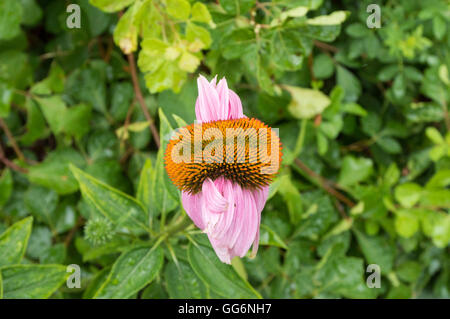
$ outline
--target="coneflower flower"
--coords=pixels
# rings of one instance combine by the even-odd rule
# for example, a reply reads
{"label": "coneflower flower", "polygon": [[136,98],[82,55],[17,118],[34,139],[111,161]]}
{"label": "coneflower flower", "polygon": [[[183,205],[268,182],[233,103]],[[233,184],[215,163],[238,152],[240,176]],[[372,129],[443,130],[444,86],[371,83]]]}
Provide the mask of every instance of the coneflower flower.
{"label": "coneflower flower", "polygon": [[199,93],[195,107],[197,122],[178,130],[168,144],[165,154],[166,170],[173,183],[181,190],[183,206],[188,215],[198,227],[206,233],[217,255],[222,262],[229,264],[234,256],[244,257],[253,243],[252,256],[256,255],[258,249],[261,214],[268,196],[269,185],[278,170],[281,159],[281,146],[278,136],[269,127],[259,120],[247,118],[243,113],[241,101],[237,94],[228,88],[225,77],[216,84],[216,77],[210,83],[201,75],[197,80]]}

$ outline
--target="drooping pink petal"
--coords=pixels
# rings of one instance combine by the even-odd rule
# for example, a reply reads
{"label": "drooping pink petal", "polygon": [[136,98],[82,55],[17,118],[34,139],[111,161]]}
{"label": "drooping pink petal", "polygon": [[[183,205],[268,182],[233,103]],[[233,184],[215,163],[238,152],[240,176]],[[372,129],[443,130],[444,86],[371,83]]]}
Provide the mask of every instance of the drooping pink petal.
{"label": "drooping pink petal", "polygon": [[190,194],[186,192],[182,191],[182,203],[185,210],[188,215],[192,220],[197,227],[201,229],[204,229],[204,225],[202,217],[201,200],[202,195],[201,193],[197,194]]}
{"label": "drooping pink petal", "polygon": [[202,211],[202,217],[205,228],[204,231],[207,232],[212,232],[215,227],[217,223],[220,219],[222,214],[227,210],[228,206],[228,202],[222,194],[222,185],[218,182],[214,182],[209,178],[204,181],[202,189],[202,203],[201,207]]}
{"label": "drooping pink petal", "polygon": [[[269,191],[269,186],[253,191],[253,194],[257,208],[258,213],[259,211],[258,218],[258,225],[260,224],[261,217],[261,213],[264,207],[268,197]],[[257,233],[254,240],[253,245],[251,256],[251,257],[255,257],[257,253],[259,247],[260,231],[260,227],[258,226]]]}
{"label": "drooping pink petal", "polygon": [[231,182],[220,177],[221,180],[215,185],[218,189],[228,201],[228,207],[220,214],[215,214],[209,218],[214,218],[215,223],[213,227],[208,227],[205,231],[216,253],[222,262],[230,263],[232,258],[236,256],[243,257],[252,246],[258,243],[261,210],[263,206],[256,199],[264,196],[264,191],[260,191],[260,195],[255,195],[253,191],[243,189],[237,184]]}

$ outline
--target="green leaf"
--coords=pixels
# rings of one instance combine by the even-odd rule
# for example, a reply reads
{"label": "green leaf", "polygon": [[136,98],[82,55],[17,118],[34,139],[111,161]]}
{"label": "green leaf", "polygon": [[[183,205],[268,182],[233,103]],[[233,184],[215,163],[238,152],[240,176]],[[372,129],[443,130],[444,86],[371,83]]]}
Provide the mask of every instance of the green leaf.
{"label": "green leaf", "polygon": [[195,246],[191,243],[188,249],[188,257],[192,268],[199,277],[216,293],[223,297],[230,298],[246,299],[251,298],[261,298],[258,292],[247,282],[243,279],[234,271],[232,267],[221,262],[211,248],[201,245]]}
{"label": "green leaf", "polygon": [[44,115],[52,131],[56,135],[61,133],[64,128],[64,116],[66,112],[67,108],[65,103],[60,95],[54,95],[54,96],[43,98],[36,98],[36,100],[39,104]]}
{"label": "green leaf", "polygon": [[414,206],[420,199],[422,193],[422,189],[420,185],[413,183],[405,183],[396,187],[395,192],[395,197],[398,202],[404,207],[409,208]]}
{"label": "green leaf", "polygon": [[296,118],[301,119],[306,119],[311,118],[323,112],[323,110],[329,106],[331,101],[328,96],[327,96],[321,92],[316,90],[284,85],[283,87],[290,93],[292,99],[288,107],[289,112]]}
{"label": "green leaf", "polygon": [[413,283],[416,282],[420,275],[422,271],[423,267],[421,264],[415,261],[409,260],[411,261],[406,261],[402,263],[397,267],[397,271],[396,272],[399,278],[407,282]]}
{"label": "green leaf", "polygon": [[192,7],[192,21],[201,22],[209,24],[212,22],[212,18],[207,8],[203,3],[199,2],[195,2],[195,3]]}
{"label": "green leaf", "polygon": [[32,231],[26,253],[26,256],[36,259],[41,259],[46,252],[46,251],[50,249],[52,244],[52,233],[48,227],[44,226],[35,226]]}
{"label": "green leaf", "polygon": [[97,62],[98,70],[93,67],[95,65],[92,61],[89,68],[77,69],[67,78],[65,92],[71,96],[76,103],[85,103],[91,105],[96,110],[103,113],[106,113],[106,88],[105,81],[107,65],[102,61],[93,61]]}
{"label": "green leaf", "polygon": [[56,208],[58,201],[58,194],[54,190],[34,185],[31,185],[26,192],[24,197],[24,201],[26,206],[35,217],[40,221],[46,223],[51,226],[53,226],[52,219],[53,213]]}
{"label": "green leaf", "polygon": [[253,30],[248,28],[243,29],[238,29],[223,38],[221,45],[222,51],[222,55],[227,59],[235,59],[245,55],[252,52],[255,52],[257,48],[255,34]]}
{"label": "green leaf", "polygon": [[288,70],[292,71],[297,70],[301,68],[303,63],[303,57],[305,49],[304,49],[302,44],[301,39],[296,31],[292,30],[287,30],[283,31],[275,30],[273,33],[271,47],[271,61],[279,68],[283,70]]}
{"label": "green leaf", "polygon": [[443,137],[439,131],[434,127],[428,127],[425,131],[426,136],[435,144],[439,145],[445,143],[445,141]]}
{"label": "green leaf", "polygon": [[144,3],[141,1],[137,1],[123,14],[118,23],[114,31],[113,38],[116,45],[120,47],[122,51],[126,54],[136,51],[137,47],[139,27],[138,22],[139,22],[138,15],[140,10]]}
{"label": "green leaf", "polygon": [[20,24],[21,23],[23,10],[20,1],[14,0],[2,0],[0,3],[0,40],[8,40],[13,38],[20,33]]}
{"label": "green leaf", "polygon": [[61,195],[69,194],[78,190],[78,184],[69,169],[69,164],[73,164],[79,166],[84,166],[84,160],[80,154],[73,149],[61,149],[50,153],[42,163],[29,167],[29,172],[28,177],[31,182],[54,190]]}
{"label": "green leaf", "polygon": [[337,68],[337,84],[343,88],[345,93],[344,101],[351,102],[355,102],[361,94],[362,90],[361,85],[357,77],[352,73],[345,68],[339,65]]}
{"label": "green leaf", "polygon": [[42,12],[43,14],[41,7],[37,4],[35,0],[20,0],[20,1],[22,5],[23,12],[22,13],[22,24],[29,26],[33,26],[37,24],[42,17]]}
{"label": "green leaf", "polygon": [[97,7],[106,12],[114,12],[119,11],[123,9],[133,3],[136,0],[89,0],[90,4]]}
{"label": "green leaf", "polygon": [[318,79],[327,79],[333,74],[335,69],[334,66],[333,60],[326,54],[320,54],[316,56],[315,55],[313,62],[313,68],[314,76]]}
{"label": "green leaf", "polygon": [[447,23],[444,18],[441,18],[443,17],[437,15],[437,16],[434,17],[432,21],[433,25],[433,32],[435,37],[440,40],[444,37],[445,33],[446,33]]}
{"label": "green leaf", "polygon": [[67,111],[62,115],[63,119],[63,128],[64,132],[77,139],[81,139],[85,134],[89,132],[90,128],[90,122],[92,113],[91,107],[86,104],[78,104],[67,109]]}
{"label": "green leaf", "polygon": [[43,115],[38,104],[31,98],[27,97],[25,105],[27,111],[27,115],[26,132],[20,139],[21,142],[26,145],[29,145],[39,139],[44,138],[49,134],[49,130],[47,129],[45,120]]}
{"label": "green leaf", "polygon": [[438,188],[444,188],[450,185],[450,169],[444,169],[446,170],[441,170],[437,172],[436,173],[427,183],[426,186],[427,189]]}
{"label": "green leaf", "polygon": [[300,221],[302,217],[303,211],[302,199],[300,193],[293,183],[289,175],[285,175],[281,177],[280,176],[281,180],[280,185],[278,190],[284,199],[288,208],[289,215],[291,223],[295,225]]}
{"label": "green leaf", "polygon": [[12,88],[8,85],[4,83],[0,82],[0,118],[4,117],[8,117],[10,109],[11,101],[13,97],[13,92]]}
{"label": "green leaf", "polygon": [[288,249],[288,247],[276,232],[274,231],[269,227],[261,223],[260,228],[260,237],[259,244],[262,245],[266,245],[279,247],[284,249]]}
{"label": "green leaf", "polygon": [[133,232],[142,233],[142,231],[148,230],[147,223],[148,219],[148,215],[144,208],[140,203],[130,196],[101,182],[71,164],[70,169],[80,185],[80,190],[88,204],[90,205],[116,226],[119,227],[123,226]]}
{"label": "green leaf", "polygon": [[170,298],[177,299],[184,299],[186,298],[191,299],[198,298],[202,299],[207,297],[207,292],[204,283],[200,280],[187,262],[180,260],[178,263],[178,267],[174,262],[167,265],[165,269],[165,277],[167,285],[167,290],[169,294]]}
{"label": "green leaf", "polygon": [[205,49],[209,48],[212,42],[210,34],[207,29],[204,28],[196,25],[196,24],[189,22],[186,27],[186,39],[190,42],[200,41],[203,44],[200,49]]}
{"label": "green leaf", "polygon": [[348,298],[373,298],[376,296],[377,292],[373,289],[368,288],[364,279],[364,262],[361,258],[341,256],[338,249],[330,249],[317,266],[317,271],[314,275],[313,282],[319,283],[319,287],[333,294],[338,294]]}
{"label": "green leaf", "polygon": [[311,25],[335,25],[342,24],[350,13],[349,11],[334,11],[334,12],[328,15],[318,16],[307,20],[307,23]]}
{"label": "green leaf", "polygon": [[93,298],[109,299],[113,298],[118,299],[127,299],[150,283],[158,274],[163,264],[163,250],[159,247],[152,249],[145,247],[142,248],[135,248],[124,253],[116,260],[106,280],[95,294]]}
{"label": "green leaf", "polygon": [[373,161],[369,158],[364,158],[362,157],[358,158],[348,155],[343,159],[341,170],[339,176],[339,184],[343,186],[351,186],[359,182],[367,180],[373,172]]}
{"label": "green leaf", "polygon": [[395,228],[398,234],[403,237],[409,238],[415,234],[419,229],[419,219],[416,215],[416,210],[408,210],[404,209],[396,212],[395,224]]}
{"label": "green leaf", "polygon": [[1,273],[3,280],[3,297],[6,299],[44,299],[50,297],[63,283],[67,277],[67,273],[65,267],[60,265],[13,265],[1,269]]}
{"label": "green leaf", "polygon": [[33,217],[28,217],[10,226],[5,232],[0,235],[0,268],[4,266],[16,264],[20,263],[25,252],[28,244],[28,240],[30,236],[33,221]]}
{"label": "green leaf", "polygon": [[376,140],[376,144],[382,148],[385,151],[391,154],[397,154],[402,152],[402,148],[399,142],[395,139],[387,136],[382,136],[384,137],[380,137]]}
{"label": "green leaf", "polygon": [[189,17],[191,11],[191,7],[189,2],[186,0],[166,0],[166,9],[168,14],[175,18],[182,20],[187,20]]}
{"label": "green leaf", "polygon": [[9,169],[5,169],[0,176],[0,208],[6,204],[10,197],[12,193],[13,189],[13,180],[11,172]]}
{"label": "green leaf", "polygon": [[389,273],[392,269],[394,261],[395,253],[395,248],[385,237],[381,236],[368,236],[362,232],[358,230],[354,229],[355,234],[362,251],[366,259],[368,264],[375,264],[379,265],[383,274]]}
{"label": "green leaf", "polygon": [[228,13],[234,15],[238,14],[243,15],[249,11],[255,4],[257,0],[238,0],[240,1],[232,0],[220,0],[219,2],[222,8]]}

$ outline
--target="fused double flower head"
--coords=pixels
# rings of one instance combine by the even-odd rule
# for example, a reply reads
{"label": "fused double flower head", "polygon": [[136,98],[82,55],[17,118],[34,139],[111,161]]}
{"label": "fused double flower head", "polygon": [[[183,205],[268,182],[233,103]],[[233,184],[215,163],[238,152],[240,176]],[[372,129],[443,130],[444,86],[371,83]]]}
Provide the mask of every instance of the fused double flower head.
{"label": "fused double flower head", "polygon": [[197,122],[179,129],[168,144],[165,155],[166,170],[173,183],[181,190],[184,209],[196,225],[206,233],[216,253],[222,262],[229,264],[234,256],[244,257],[253,244],[252,255],[256,255],[258,249],[261,214],[268,196],[269,185],[278,170],[281,159],[281,145],[278,135],[269,127],[259,120],[247,118],[243,113],[241,101],[235,92],[229,89],[224,78],[217,83],[215,77],[210,83],[202,75],[198,79],[198,96],[195,107]]}

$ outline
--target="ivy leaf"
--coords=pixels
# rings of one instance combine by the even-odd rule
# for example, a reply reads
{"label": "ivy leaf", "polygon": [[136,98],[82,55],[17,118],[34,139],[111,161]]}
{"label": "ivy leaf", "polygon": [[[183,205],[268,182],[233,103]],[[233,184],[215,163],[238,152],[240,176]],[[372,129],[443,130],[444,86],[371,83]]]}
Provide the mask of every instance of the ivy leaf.
{"label": "ivy leaf", "polygon": [[166,0],[166,9],[168,14],[177,19],[183,20],[187,20],[189,17],[191,11],[191,7],[190,3],[186,0]]}
{"label": "ivy leaf", "polygon": [[344,157],[339,177],[339,184],[343,186],[351,186],[359,182],[364,181],[373,173],[373,163],[371,159],[362,157],[358,158],[349,155]]}
{"label": "ivy leaf", "polygon": [[345,93],[344,101],[349,102],[355,102],[361,94],[362,89],[359,81],[357,77],[352,73],[345,68],[341,66],[337,66],[337,84],[343,88]]}
{"label": "ivy leaf", "polygon": [[288,107],[289,112],[296,118],[301,119],[307,119],[312,118],[317,115],[322,113],[324,109],[328,107],[331,101],[328,96],[321,92],[316,90],[285,85],[283,86],[291,95],[292,99]]}
{"label": "ivy leaf", "polygon": [[349,11],[334,11],[334,12],[328,15],[318,16],[307,20],[307,23],[311,25],[335,25],[342,24],[350,13]]}
{"label": "ivy leaf", "polygon": [[207,8],[203,3],[199,2],[195,2],[195,3],[192,7],[192,21],[201,22],[209,24],[213,23],[212,22],[212,18]]}
{"label": "ivy leaf", "polygon": [[354,229],[355,234],[362,251],[366,259],[368,264],[376,264],[380,266],[382,273],[387,274],[391,271],[393,266],[395,254],[395,249],[384,236],[367,236],[362,232],[358,230]]}
{"label": "ivy leaf", "polygon": [[61,195],[69,194],[78,190],[78,185],[75,179],[69,169],[69,164],[73,164],[82,167],[85,165],[83,157],[73,149],[61,149],[50,153],[45,159],[44,161],[36,165],[29,167],[29,172],[28,177],[31,182],[54,190]]}
{"label": "ivy leaf", "polygon": [[20,25],[22,18],[23,11],[22,6],[19,1],[15,0],[2,0],[0,3],[0,40],[8,40],[14,38],[20,31]]}
{"label": "ivy leaf", "polygon": [[121,10],[133,3],[136,0],[89,0],[92,5],[97,7],[106,12],[116,12]]}

